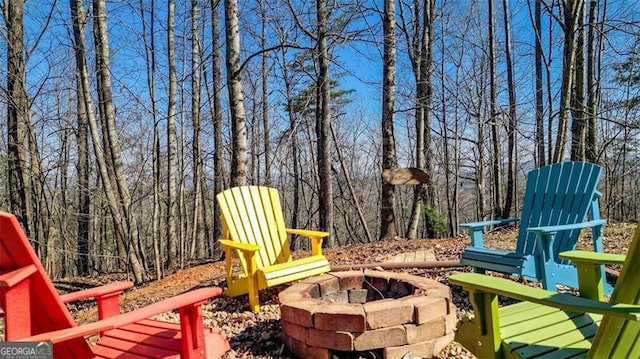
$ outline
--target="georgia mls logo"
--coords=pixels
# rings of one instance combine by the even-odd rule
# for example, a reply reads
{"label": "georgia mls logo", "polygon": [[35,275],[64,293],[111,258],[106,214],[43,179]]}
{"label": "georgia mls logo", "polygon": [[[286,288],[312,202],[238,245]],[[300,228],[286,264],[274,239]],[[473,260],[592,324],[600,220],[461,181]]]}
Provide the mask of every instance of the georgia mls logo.
{"label": "georgia mls logo", "polygon": [[51,342],[0,342],[0,359],[49,359],[53,358],[53,348]]}

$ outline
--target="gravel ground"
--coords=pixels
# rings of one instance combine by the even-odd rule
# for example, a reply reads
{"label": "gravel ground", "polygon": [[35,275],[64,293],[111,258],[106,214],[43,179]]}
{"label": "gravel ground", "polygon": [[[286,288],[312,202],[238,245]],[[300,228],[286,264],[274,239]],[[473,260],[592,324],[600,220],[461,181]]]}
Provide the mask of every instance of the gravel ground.
{"label": "gravel ground", "polygon": [[[276,295],[288,285],[284,285],[260,291],[261,312],[255,313],[248,310],[246,296],[237,298],[218,297],[213,299],[204,307],[203,314],[206,324],[220,328],[230,340],[232,349],[227,353],[226,358],[288,358],[292,357],[280,339],[280,314]],[[439,261],[458,259],[460,251],[468,244],[468,236],[439,240],[417,240],[395,239],[373,243],[341,247],[325,250],[325,254],[333,265],[368,263],[377,263],[395,254],[426,249],[432,249]],[[225,286],[224,272],[224,262],[214,262],[185,269],[158,281],[153,281],[126,292],[121,299],[123,311],[129,311],[170,296],[175,295],[200,286]],[[394,270],[437,280],[451,288],[453,301],[457,308],[459,317],[469,313],[470,307],[467,293],[459,287],[450,285],[447,279],[449,275],[455,272],[468,270],[469,268],[427,269],[407,268]],[[127,279],[125,274],[115,274],[89,278],[69,278],[56,281],[56,287],[62,292]],[[623,234],[613,234],[605,238],[605,251],[615,253],[625,253],[633,228],[620,227]],[[83,302],[70,307],[71,312],[80,324],[95,320],[96,312],[93,303]],[[507,249],[513,247],[515,234],[510,232],[490,236],[485,242],[489,247]],[[439,354],[437,358],[475,358],[465,348],[453,342]],[[352,358],[382,358],[378,352],[368,352]],[[177,320],[176,313],[167,313],[161,317],[170,320]],[[579,248],[588,248],[588,238],[580,241]],[[3,337],[3,325],[0,325],[0,337]]]}

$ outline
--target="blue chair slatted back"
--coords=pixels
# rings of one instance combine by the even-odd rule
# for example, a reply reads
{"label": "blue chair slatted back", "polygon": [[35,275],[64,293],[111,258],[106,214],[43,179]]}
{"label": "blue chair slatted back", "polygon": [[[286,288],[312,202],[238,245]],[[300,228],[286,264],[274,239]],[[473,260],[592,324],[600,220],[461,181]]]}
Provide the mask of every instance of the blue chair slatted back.
{"label": "blue chair slatted back", "polygon": [[[564,162],[542,167],[530,172],[527,177],[526,189],[521,216],[516,253],[522,255],[532,255],[536,249],[536,234],[527,232],[528,228],[544,226],[550,226],[579,223],[585,221],[594,202],[597,209],[598,194],[596,190],[602,168],[595,164],[583,162]],[[557,232],[553,249],[556,261],[563,261],[556,257],[559,252],[575,249],[580,229]],[[591,213],[592,219],[599,219],[599,213]]]}

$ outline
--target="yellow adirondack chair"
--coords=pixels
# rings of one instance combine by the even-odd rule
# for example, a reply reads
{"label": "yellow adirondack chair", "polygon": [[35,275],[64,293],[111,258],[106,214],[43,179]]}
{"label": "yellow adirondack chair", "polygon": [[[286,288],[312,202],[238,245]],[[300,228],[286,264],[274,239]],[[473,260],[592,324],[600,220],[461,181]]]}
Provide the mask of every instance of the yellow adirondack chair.
{"label": "yellow adirondack chair", "polygon": [[[231,188],[215,195],[221,211],[225,238],[219,241],[224,248],[227,273],[227,287],[225,294],[232,297],[248,294],[251,311],[259,312],[259,290],[281,284],[328,272],[330,268],[329,263],[322,253],[322,241],[330,233],[318,231],[286,228],[277,189],[260,186],[243,186]],[[294,260],[291,255],[288,235],[298,235],[308,237],[311,241],[312,256]],[[234,253],[238,257],[243,272],[236,276],[233,270]]]}

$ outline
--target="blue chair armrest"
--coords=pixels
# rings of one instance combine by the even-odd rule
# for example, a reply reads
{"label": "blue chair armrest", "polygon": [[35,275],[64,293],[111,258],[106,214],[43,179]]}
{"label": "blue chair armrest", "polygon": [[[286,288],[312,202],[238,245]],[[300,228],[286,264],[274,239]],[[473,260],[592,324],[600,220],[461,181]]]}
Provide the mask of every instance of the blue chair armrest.
{"label": "blue chair armrest", "polygon": [[468,229],[471,239],[471,246],[483,248],[483,228],[488,226],[504,224],[515,222],[519,221],[519,218],[511,218],[509,219],[493,220],[477,222],[464,223],[459,225],[460,227]]}
{"label": "blue chair armrest", "polygon": [[513,222],[516,222],[520,220],[519,218],[509,218],[511,219],[490,220],[486,221],[474,222],[464,223],[459,225],[460,227],[472,229],[480,229],[485,227],[494,225],[505,224]]}
{"label": "blue chair armrest", "polygon": [[607,220],[601,219],[566,225],[547,226],[535,227],[529,227],[526,231],[538,234],[550,234],[555,233],[561,231],[577,229],[588,228],[605,225]]}

